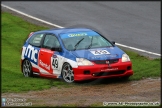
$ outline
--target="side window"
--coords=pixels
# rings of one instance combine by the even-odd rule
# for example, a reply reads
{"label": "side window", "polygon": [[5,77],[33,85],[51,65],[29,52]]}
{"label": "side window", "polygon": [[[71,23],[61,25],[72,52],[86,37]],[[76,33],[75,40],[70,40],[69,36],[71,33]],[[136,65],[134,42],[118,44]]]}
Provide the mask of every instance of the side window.
{"label": "side window", "polygon": [[41,45],[41,41],[43,37],[43,34],[36,34],[30,38],[29,43],[30,44],[36,46],[40,46]]}
{"label": "side window", "polygon": [[48,34],[47,36],[46,34],[43,44],[44,49],[45,48],[49,48],[49,49],[53,47],[57,48],[60,47],[60,44],[57,38],[53,35]]}

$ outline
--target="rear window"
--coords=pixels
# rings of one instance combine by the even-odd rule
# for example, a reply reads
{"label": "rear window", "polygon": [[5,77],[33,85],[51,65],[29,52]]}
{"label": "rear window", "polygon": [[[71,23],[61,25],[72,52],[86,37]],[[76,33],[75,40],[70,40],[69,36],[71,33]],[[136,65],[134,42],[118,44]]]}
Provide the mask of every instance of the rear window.
{"label": "rear window", "polygon": [[30,44],[34,46],[40,46],[41,45],[41,41],[43,37],[44,34],[36,34],[34,35],[30,38],[29,43]]}

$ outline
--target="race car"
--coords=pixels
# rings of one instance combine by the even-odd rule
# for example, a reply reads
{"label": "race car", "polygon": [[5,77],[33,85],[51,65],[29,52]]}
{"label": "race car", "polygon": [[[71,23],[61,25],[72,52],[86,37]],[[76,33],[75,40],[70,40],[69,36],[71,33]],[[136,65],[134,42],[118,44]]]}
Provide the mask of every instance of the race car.
{"label": "race car", "polygon": [[80,81],[92,79],[119,77],[128,78],[133,75],[132,64],[129,57],[125,52],[115,45],[115,42],[109,40],[105,37],[96,31],[88,28],[62,28],[58,29],[52,29],[33,32],[30,33],[22,48],[21,59],[21,71],[25,77],[31,77],[35,75],[44,77],[59,78],[63,79],[66,83],[72,83],[75,81]]}

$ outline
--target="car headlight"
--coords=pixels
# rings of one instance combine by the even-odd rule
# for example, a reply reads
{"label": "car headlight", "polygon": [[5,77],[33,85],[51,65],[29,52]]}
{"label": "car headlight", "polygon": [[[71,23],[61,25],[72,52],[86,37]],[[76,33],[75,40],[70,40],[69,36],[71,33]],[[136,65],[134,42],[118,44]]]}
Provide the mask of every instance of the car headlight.
{"label": "car headlight", "polygon": [[76,58],[76,59],[78,66],[82,66],[95,65],[93,63],[86,59],[82,58]]}
{"label": "car headlight", "polygon": [[128,55],[127,54],[123,54],[122,57],[122,62],[126,62],[131,60],[130,59]]}

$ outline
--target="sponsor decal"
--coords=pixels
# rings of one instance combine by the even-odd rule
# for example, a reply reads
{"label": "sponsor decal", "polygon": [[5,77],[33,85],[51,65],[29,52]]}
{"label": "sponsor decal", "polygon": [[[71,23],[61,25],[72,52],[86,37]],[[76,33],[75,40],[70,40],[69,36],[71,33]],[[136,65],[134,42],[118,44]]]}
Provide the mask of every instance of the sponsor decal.
{"label": "sponsor decal", "polygon": [[68,34],[69,37],[80,36],[86,36],[88,34],[86,33],[78,33],[76,34]]}
{"label": "sponsor decal", "polygon": [[61,34],[61,39],[73,37],[84,36],[98,36],[100,35],[95,32],[91,31],[88,32],[81,32],[69,33],[65,33]]}
{"label": "sponsor decal", "polygon": [[57,58],[57,55],[53,55],[53,58]]}
{"label": "sponsor decal", "polygon": [[43,63],[40,59],[40,62],[39,62],[41,66],[47,69],[48,70],[50,70],[50,65],[48,65],[45,63]]}
{"label": "sponsor decal", "polygon": [[90,57],[90,58],[94,60],[97,59],[103,59],[116,58],[118,56],[116,55],[97,55]]}
{"label": "sponsor decal", "polygon": [[118,70],[118,68],[110,68],[106,69],[101,69],[101,71],[111,71]]}
{"label": "sponsor decal", "polygon": [[23,53],[21,54],[23,54],[35,62],[37,62],[37,58],[36,55],[38,54],[38,50],[37,49],[33,49],[35,48],[30,45],[26,46],[28,47],[23,47]]}

